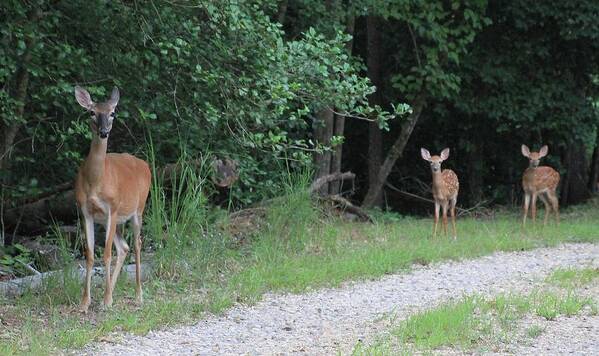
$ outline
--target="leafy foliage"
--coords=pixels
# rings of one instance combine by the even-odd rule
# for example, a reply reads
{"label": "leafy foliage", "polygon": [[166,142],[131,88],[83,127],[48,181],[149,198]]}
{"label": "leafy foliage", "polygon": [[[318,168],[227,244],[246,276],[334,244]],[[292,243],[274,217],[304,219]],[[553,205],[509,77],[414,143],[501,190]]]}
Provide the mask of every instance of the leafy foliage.
{"label": "leafy foliage", "polygon": [[[103,100],[112,84],[121,87],[122,97],[110,149],[138,153],[145,150],[144,137],[149,134],[156,139],[155,150],[158,164],[176,161],[182,147],[193,156],[211,152],[239,159],[242,186],[233,192],[239,202],[246,203],[274,194],[281,182],[280,175],[272,174],[283,166],[300,167],[311,165],[311,152],[317,149],[309,138],[314,112],[324,107],[334,107],[346,116],[374,117],[385,127],[386,121],[408,110],[407,106],[398,106],[395,114],[369,107],[365,98],[375,90],[360,73],[361,65],[347,55],[344,45],[349,36],[340,33],[328,38],[309,28],[301,37],[291,41],[285,40],[280,25],[271,21],[264,10],[270,10],[268,5],[249,1],[227,2],[206,0],[191,6],[164,2],[142,7],[124,2],[72,2],[49,5],[41,0],[42,20],[35,24],[27,22],[28,6],[15,1],[4,18],[2,50],[3,71],[0,75],[9,83],[23,53],[23,37],[36,37],[31,64],[27,68],[32,74],[24,117],[16,115],[10,90],[19,83],[13,83],[1,93],[3,118],[20,121],[23,140],[15,143],[13,152],[14,170],[26,174],[10,176],[13,185],[25,186],[28,194],[33,192],[29,185],[45,186],[71,179],[89,144],[90,135],[86,118],[73,100],[72,88],[75,83],[86,86],[95,100]],[[41,176],[47,170],[55,174]],[[11,196],[19,195],[11,190]]]}
{"label": "leafy foliage", "polygon": [[[597,142],[597,88],[599,29],[596,20],[599,10],[596,1],[541,3],[529,0],[491,1],[360,0],[236,1],[154,2],[145,6],[124,1],[80,1],[62,2],[6,0],[0,13],[0,82],[5,83],[0,90],[0,152],[6,140],[9,150],[0,154],[1,173],[4,206],[11,207],[23,197],[39,194],[58,184],[72,180],[89,147],[88,119],[73,99],[72,89],[75,84],[86,86],[95,100],[104,100],[113,84],[121,88],[122,97],[109,149],[147,156],[147,138],[152,136],[157,167],[178,161],[180,152],[186,151],[190,160],[229,157],[239,161],[240,181],[231,190],[233,206],[242,206],[280,193],[287,173],[312,166],[313,156],[331,148],[314,141],[313,129],[319,125],[317,111],[332,107],[338,115],[376,121],[389,132],[384,136],[383,151],[399,136],[408,104],[424,96],[426,108],[388,182],[419,194],[429,190],[420,183],[430,178],[417,157],[418,147],[425,146],[436,151],[448,146],[452,148],[451,164],[461,178],[463,191],[474,202],[485,199],[504,204],[518,201],[520,173],[525,164],[517,150],[521,143],[550,145],[550,154],[545,162],[568,176],[569,147],[580,147],[577,154],[590,154]],[[332,136],[330,145],[344,144],[343,168],[358,173],[358,193],[364,192],[366,129],[362,122],[348,120],[344,136]],[[368,56],[366,16],[378,17],[382,22],[381,30],[383,82],[377,88],[383,104],[371,108],[366,99],[376,90],[366,77],[362,59]],[[29,74],[25,97],[19,95],[23,69]],[[15,140],[7,140],[10,129],[17,128]],[[394,198],[394,208],[406,209]],[[571,173],[585,176],[585,170]]]}
{"label": "leafy foliage", "polygon": [[26,267],[28,264],[32,262],[32,256],[31,251],[21,244],[16,244],[5,248],[0,248],[0,277],[17,275],[18,276],[28,275],[29,273]]}

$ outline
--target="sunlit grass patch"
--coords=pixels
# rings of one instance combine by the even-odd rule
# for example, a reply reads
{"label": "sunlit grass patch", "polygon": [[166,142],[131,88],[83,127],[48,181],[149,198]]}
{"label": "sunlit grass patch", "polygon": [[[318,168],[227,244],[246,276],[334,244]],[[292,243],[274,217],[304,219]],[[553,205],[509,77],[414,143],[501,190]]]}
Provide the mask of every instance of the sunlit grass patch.
{"label": "sunlit grass patch", "polygon": [[547,278],[547,282],[555,284],[561,287],[579,287],[587,285],[596,280],[599,279],[599,268],[587,267],[583,268],[577,268],[557,269]]}
{"label": "sunlit grass patch", "polygon": [[536,338],[543,334],[545,332],[545,328],[539,325],[532,325],[526,329],[526,335],[530,338]]}
{"label": "sunlit grass patch", "polygon": [[[571,291],[550,292],[546,291],[538,291],[525,295],[511,294],[501,295],[488,299],[478,296],[470,296],[457,301],[447,302],[428,310],[417,313],[402,321],[386,335],[367,347],[358,344],[353,352],[357,354],[370,354],[371,349],[376,355],[383,350],[382,354],[392,354],[396,352],[424,352],[446,348],[450,348],[465,351],[490,347],[499,342],[512,339],[518,326],[518,321],[528,315],[535,315],[548,320],[554,320],[560,316],[568,317],[580,314],[586,306],[592,309],[597,303],[590,298],[581,296]],[[526,334],[533,338],[537,336],[545,330],[540,326],[528,328]]]}
{"label": "sunlit grass patch", "polygon": [[415,315],[409,318],[396,329],[393,333],[399,340],[413,344],[416,348],[423,349],[434,349],[442,346],[465,347],[469,347],[476,342],[478,337],[477,330],[482,322],[475,313],[479,302],[472,296],[461,301],[442,305],[430,310]]}
{"label": "sunlit grass patch", "polygon": [[559,315],[572,316],[577,314],[586,306],[591,306],[594,304],[591,298],[579,296],[569,291],[566,295],[562,295],[550,293],[541,293],[534,296],[534,311],[537,315],[549,320],[555,320]]}

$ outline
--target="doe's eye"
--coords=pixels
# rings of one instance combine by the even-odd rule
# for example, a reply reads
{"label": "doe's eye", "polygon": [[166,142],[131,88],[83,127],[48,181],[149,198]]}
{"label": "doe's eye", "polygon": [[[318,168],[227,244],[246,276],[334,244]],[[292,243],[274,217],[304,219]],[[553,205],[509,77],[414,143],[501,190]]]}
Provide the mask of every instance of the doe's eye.
{"label": "doe's eye", "polygon": [[115,117],[115,112],[111,112],[110,115],[111,117]]}

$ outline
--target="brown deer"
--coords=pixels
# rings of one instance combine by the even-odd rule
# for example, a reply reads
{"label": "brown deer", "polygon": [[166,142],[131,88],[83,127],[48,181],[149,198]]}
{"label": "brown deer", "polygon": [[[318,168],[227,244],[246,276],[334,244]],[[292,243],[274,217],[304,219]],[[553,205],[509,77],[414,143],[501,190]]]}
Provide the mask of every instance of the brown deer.
{"label": "brown deer", "polygon": [[443,207],[443,223],[445,235],[447,236],[447,210],[450,209],[453,229],[453,235],[454,241],[457,237],[455,215],[455,210],[459,188],[459,183],[457,175],[450,169],[441,170],[441,163],[449,157],[450,148],[445,148],[439,156],[431,156],[427,149],[421,147],[421,154],[422,158],[430,163],[433,180],[432,191],[435,203],[435,216],[433,234],[434,238],[436,235],[439,217],[439,208]]}
{"label": "brown deer", "polygon": [[[101,103],[92,102],[89,92],[79,86],[75,88],[75,97],[78,103],[91,114],[91,126],[93,137],[89,154],[79,169],[75,184],[76,199],[84,220],[86,243],[86,279],[81,304],[81,310],[86,313],[91,302],[90,288],[94,261],[94,222],[103,225],[106,231],[104,254],[103,258],[106,270],[106,282],[103,306],[109,308],[112,304],[112,292],[129,249],[123,235],[117,232],[117,226],[131,221],[134,234],[136,270],[136,296],[138,303],[142,303],[141,273],[140,258],[142,217],[151,182],[150,166],[144,161],[126,153],[107,153],[107,143],[115,115],[115,110],[119,100],[118,88],[114,88],[108,101]],[[114,241],[117,254],[116,266],[111,276],[112,245]]]}
{"label": "brown deer", "polygon": [[521,150],[522,154],[529,159],[529,166],[525,171],[522,177],[522,184],[525,195],[524,200],[523,226],[525,226],[528,213],[529,206],[532,202],[531,213],[531,217],[534,224],[536,221],[536,203],[537,195],[542,200],[545,206],[545,213],[544,224],[546,225],[549,214],[552,209],[555,213],[556,223],[559,223],[559,205],[556,190],[560,180],[560,174],[552,168],[547,166],[539,166],[540,160],[548,154],[548,146],[544,145],[538,152],[531,152],[526,145],[522,145]]}

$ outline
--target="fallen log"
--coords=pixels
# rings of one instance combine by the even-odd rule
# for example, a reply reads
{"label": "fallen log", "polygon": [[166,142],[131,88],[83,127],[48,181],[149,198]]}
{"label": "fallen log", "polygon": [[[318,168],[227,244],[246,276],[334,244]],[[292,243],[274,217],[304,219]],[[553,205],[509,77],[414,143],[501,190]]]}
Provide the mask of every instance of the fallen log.
{"label": "fallen log", "polygon": [[14,206],[21,206],[41,200],[45,198],[50,197],[65,191],[73,189],[74,182],[65,182],[54,187],[49,191],[45,192],[35,196],[22,198],[13,203]]}
{"label": "fallen log", "polygon": [[70,189],[52,195],[43,197],[42,199],[25,204],[21,206],[4,211],[2,218],[3,227],[5,234],[5,243],[10,244],[12,240],[12,235],[17,231],[31,233],[37,233],[48,228],[54,221],[70,221],[76,218],[77,212],[74,189]]}
{"label": "fallen log", "polygon": [[[63,270],[52,271],[6,281],[0,283],[0,296],[14,297],[22,295],[27,291],[32,291],[43,287],[52,283],[64,283],[65,279],[74,278],[81,282],[84,280],[86,271],[81,265],[71,271]],[[105,281],[105,268],[98,266],[93,268],[93,278],[92,280],[95,285],[99,285]],[[135,281],[135,264],[130,264],[122,266],[122,272],[128,280]],[[151,265],[142,263],[141,272],[142,280],[147,280],[152,272]]]}
{"label": "fallen log", "polygon": [[333,203],[337,208],[343,211],[351,213],[357,216],[360,220],[369,222],[373,222],[372,218],[361,208],[354,205],[348,200],[344,198],[339,195],[328,195],[330,196],[320,197],[319,199]]}

